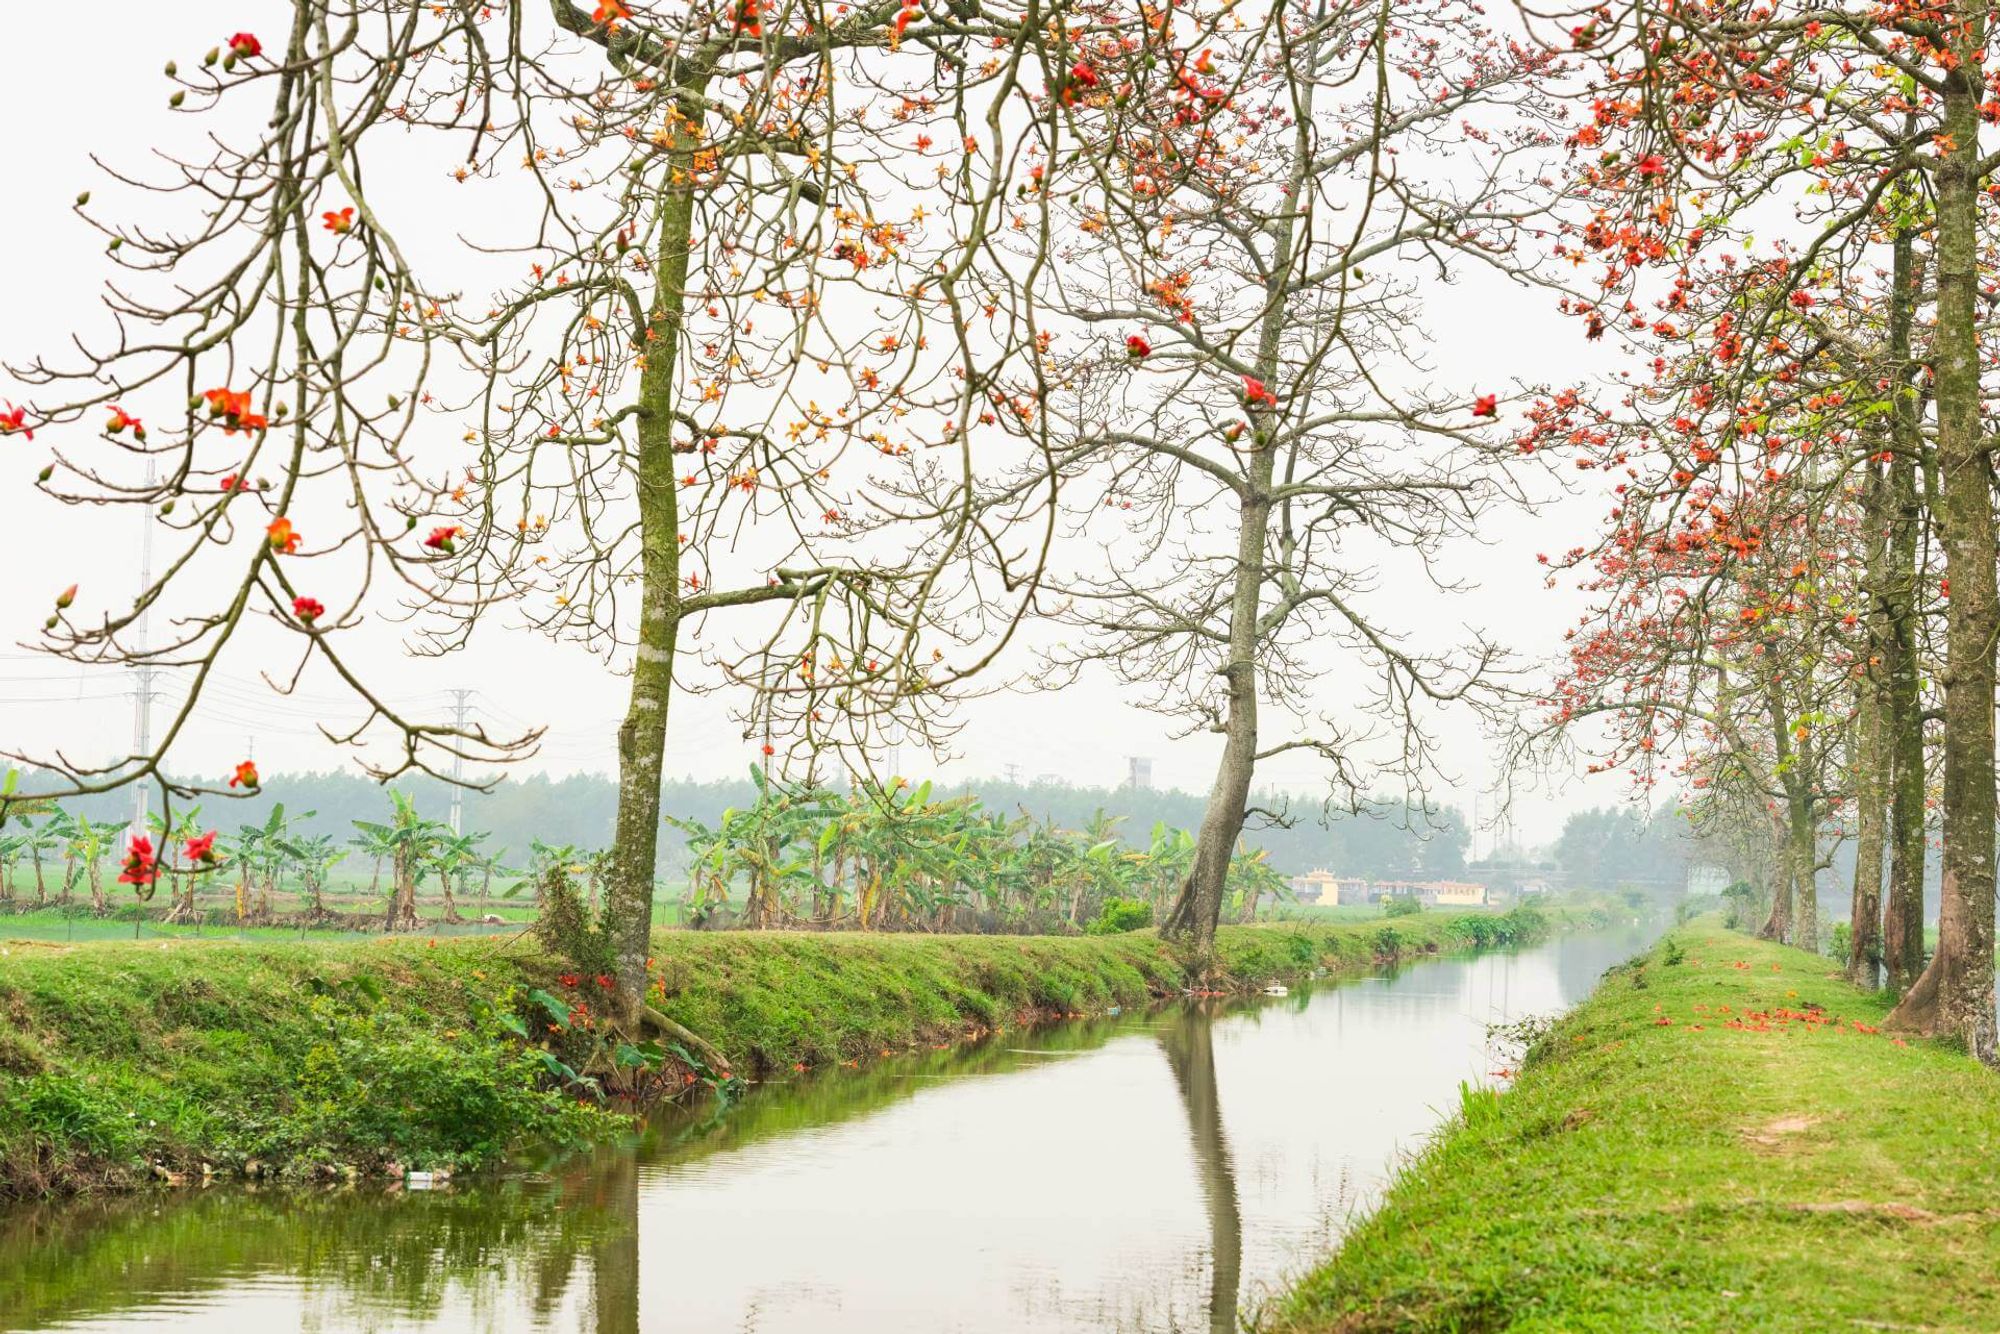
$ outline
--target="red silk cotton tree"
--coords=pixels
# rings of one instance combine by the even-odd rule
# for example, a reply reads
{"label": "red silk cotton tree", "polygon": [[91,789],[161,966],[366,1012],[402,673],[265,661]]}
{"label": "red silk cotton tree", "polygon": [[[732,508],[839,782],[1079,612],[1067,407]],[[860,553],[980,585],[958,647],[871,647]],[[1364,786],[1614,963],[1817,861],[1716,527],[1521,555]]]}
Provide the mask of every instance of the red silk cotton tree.
{"label": "red silk cotton tree", "polygon": [[1985,9],[1974,4],[1894,4],[1849,8],[1784,3],[1747,12],[1726,5],[1641,2],[1618,10],[1596,6],[1555,15],[1551,42],[1585,52],[1595,64],[1593,118],[1575,137],[1577,190],[1595,212],[1579,233],[1581,255],[1601,259],[1602,297],[1578,310],[1596,328],[1643,315],[1636,303],[1704,253],[1780,227],[1796,237],[1777,299],[1738,312],[1737,345],[1758,349],[1791,307],[1787,292],[1809,288],[1828,264],[1847,271],[1868,244],[1902,250],[1886,267],[1904,276],[1892,293],[1903,319],[1883,318],[1884,345],[1903,348],[1875,401],[1897,428],[1887,452],[1894,494],[1897,459],[1935,479],[1925,510],[1945,554],[1942,907],[1938,951],[1891,1018],[1895,1027],[1959,1037],[1982,1061],[1996,1062],[1993,973],[1995,795],[1994,770],[1995,640],[2000,635],[1991,462],[1982,427],[1978,244],[2000,154],[1981,142],[1990,104]]}
{"label": "red silk cotton tree", "polygon": [[[404,736],[399,769],[450,757],[503,760],[531,745],[406,719],[382,701],[336,647],[337,638],[393,597],[420,616],[420,648],[452,651],[501,603],[552,635],[599,650],[630,672],[609,902],[601,930],[627,1021],[643,1015],[663,750],[678,657],[699,643],[722,675],[756,687],[751,758],[865,741],[892,711],[924,722],[955,680],[980,666],[1034,572],[985,553],[977,579],[962,559],[981,536],[971,485],[981,385],[1014,346],[984,247],[1007,157],[1005,117],[1032,13],[896,2],[823,11],[799,4],[410,7],[378,0],[296,0],[282,39],[232,45],[176,79],[173,106],[218,117],[208,156],[176,162],[158,209],[188,200],[193,223],[113,231],[114,256],[134,273],[110,300],[120,334],[80,368],[36,364],[43,388],[21,428],[103,426],[90,452],[57,443],[76,500],[144,504],[186,544],[131,614],[58,618],[58,649],[94,661],[193,661],[199,687],[248,617],[273,620]],[[134,648],[128,628],[172,592],[185,631],[171,650]],[[71,785],[77,791],[159,772],[185,712],[151,753]],[[712,626],[725,613],[742,633],[724,641]]]}
{"label": "red silk cotton tree", "polygon": [[[1304,751],[1330,764],[1335,801],[1356,804],[1386,776],[1421,806],[1432,769],[1431,706],[1477,699],[1491,684],[1492,646],[1414,644],[1394,627],[1402,580],[1449,582],[1433,562],[1441,542],[1469,532],[1519,456],[1487,424],[1501,409],[1492,386],[1434,382],[1416,317],[1426,282],[1462,263],[1512,270],[1517,242],[1546,200],[1540,176],[1552,144],[1539,88],[1548,63],[1483,26],[1470,6],[1335,7],[1282,3],[1250,13],[1222,5],[1155,9],[1137,30],[1088,5],[1042,46],[1049,85],[1013,210],[1025,316],[1045,343],[1034,374],[992,405],[1060,471],[1106,550],[1063,580],[1055,614],[1086,634],[1049,662],[1048,680],[1100,663],[1138,688],[1138,700],[1221,742],[1194,864],[1165,925],[1208,953],[1257,765],[1275,755]],[[1341,713],[1274,736],[1270,710],[1305,719],[1315,682],[1343,673]]]}
{"label": "red silk cotton tree", "polygon": [[[1870,981],[1882,953],[1879,930],[1884,843],[1891,842],[1891,920],[1921,903],[1923,778],[1920,731],[1915,766],[1906,769],[1890,742],[1906,716],[1921,724],[1914,698],[1914,646],[1898,646],[1924,614],[1913,583],[1914,526],[1895,516],[1895,489],[1909,484],[1916,451],[1904,447],[1908,338],[1906,265],[1871,270],[1845,250],[1802,273],[1783,246],[1768,258],[1741,262],[1732,254],[1687,265],[1631,336],[1650,356],[1650,370],[1579,466],[1604,468],[1618,478],[1608,539],[1589,556],[1600,602],[1563,682],[1557,721],[1567,726],[1607,711],[1617,716],[1607,758],[1651,776],[1665,744],[1701,776],[1706,811],[1732,801],[1773,814],[1778,871],[1765,932],[1811,945],[1817,937],[1812,873],[1835,812],[1853,811],[1859,838],[1851,970]],[[1563,412],[1549,412],[1549,436],[1574,435]]]}

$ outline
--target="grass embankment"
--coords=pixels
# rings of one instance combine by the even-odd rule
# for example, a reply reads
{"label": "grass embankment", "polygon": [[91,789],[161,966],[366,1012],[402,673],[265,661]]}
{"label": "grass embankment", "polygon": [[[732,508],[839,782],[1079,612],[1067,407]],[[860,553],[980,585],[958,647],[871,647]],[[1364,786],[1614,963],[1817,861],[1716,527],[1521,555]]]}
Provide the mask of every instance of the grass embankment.
{"label": "grass embankment", "polygon": [[[103,942],[72,946],[0,941],[0,1197],[130,1185],[150,1174],[266,1170],[294,1176],[389,1165],[469,1167],[534,1144],[566,1146],[617,1131],[624,1123],[551,1086],[539,1057],[508,1032],[510,1017],[535,1013],[523,998],[536,987],[584,1000],[558,980],[562,968],[526,941],[397,939],[359,942]],[[1131,1007],[1184,989],[1189,978],[1172,951],[1152,933],[1078,938],[666,932],[657,937],[655,972],[661,1008],[723,1050],[740,1073],[857,1061],[1046,1019]],[[1373,924],[1223,928],[1218,944],[1221,967],[1240,990],[1454,949],[1508,943],[1541,934],[1547,921],[1533,912],[1514,915],[1422,915]]]}
{"label": "grass embankment", "polygon": [[1936,1043],[1903,1042],[1877,1030],[1889,1000],[1845,985],[1829,960],[1699,923],[1675,931],[1645,956],[1609,973],[1594,996],[1534,1043],[1511,1092],[1468,1091],[1460,1114],[1394,1184],[1381,1208],[1265,1320],[1272,1331],[2000,1329],[2000,1081],[1965,1056]]}

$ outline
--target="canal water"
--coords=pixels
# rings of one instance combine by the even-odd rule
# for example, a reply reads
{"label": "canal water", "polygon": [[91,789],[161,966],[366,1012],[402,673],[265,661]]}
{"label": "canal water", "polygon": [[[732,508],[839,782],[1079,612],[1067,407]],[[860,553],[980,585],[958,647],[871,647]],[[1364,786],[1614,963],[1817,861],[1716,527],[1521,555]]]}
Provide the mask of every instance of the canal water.
{"label": "canal water", "polygon": [[1460,1081],[1495,1081],[1487,1025],[1561,1010],[1586,996],[1604,969],[1644,947],[1651,933],[1635,929],[1567,936],[1521,951],[1431,961],[1246,1005],[1194,1004],[995,1039],[979,1046],[763,1086],[724,1116],[666,1118],[627,1148],[538,1173],[433,1192],[220,1190],[0,1211],[0,1330],[239,1331],[660,1331],[963,1332],[1224,1330],[1332,1248],[1353,1218],[1376,1200],[1394,1168],[1458,1103]]}

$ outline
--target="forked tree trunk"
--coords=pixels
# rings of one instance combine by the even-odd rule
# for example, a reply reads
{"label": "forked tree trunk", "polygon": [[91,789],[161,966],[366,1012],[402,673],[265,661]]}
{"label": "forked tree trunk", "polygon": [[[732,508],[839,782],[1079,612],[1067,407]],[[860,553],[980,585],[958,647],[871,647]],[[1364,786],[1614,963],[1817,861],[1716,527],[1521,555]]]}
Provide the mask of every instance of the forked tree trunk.
{"label": "forked tree trunk", "polygon": [[2000,1063],[1996,1048],[1994,974],[1995,854],[1995,638],[2000,629],[2000,590],[1996,590],[1993,466],[1983,434],[1979,356],[1977,232],[1980,206],[1976,168],[1979,155],[1979,103],[1984,94],[1980,62],[1968,48],[1980,30],[1984,13],[1963,0],[1953,10],[1970,33],[1951,38],[1959,62],[1944,73],[1944,116],[1936,172],[1937,312],[1933,357],[1937,407],[1937,459],[1941,480],[1941,525],[1948,581],[1944,721],[1942,890],[1938,948],[1930,963],[1885,1022],[1891,1029],[1957,1037],[1974,1057],[1989,1065]]}

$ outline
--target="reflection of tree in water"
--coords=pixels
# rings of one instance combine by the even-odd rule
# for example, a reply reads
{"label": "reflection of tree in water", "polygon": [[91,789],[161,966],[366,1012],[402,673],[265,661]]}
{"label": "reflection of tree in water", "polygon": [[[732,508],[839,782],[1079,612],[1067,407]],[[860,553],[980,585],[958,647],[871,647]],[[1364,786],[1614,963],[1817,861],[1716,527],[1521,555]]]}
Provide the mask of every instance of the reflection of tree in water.
{"label": "reflection of tree in water", "polygon": [[[630,1180],[617,1187],[618,1173],[579,1171],[546,1181],[512,1181],[388,1199],[379,1190],[259,1191],[220,1188],[163,1201],[150,1195],[0,1212],[0,1328],[32,1327],[126,1308],[167,1295],[223,1295],[255,1275],[292,1275],[330,1306],[334,1327],[361,1328],[381,1314],[430,1319],[460,1295],[476,1311],[518,1304],[545,1321],[554,1316],[578,1276],[577,1255],[608,1256],[623,1240],[633,1247],[629,1282],[599,1261],[597,1282],[625,1283],[627,1311],[636,1300],[636,1165],[626,1160]],[[600,1323],[599,1329],[636,1330],[636,1310],[621,1325]]]}
{"label": "reflection of tree in water", "polygon": [[[640,1325],[638,1202],[641,1170],[739,1150],[761,1141],[862,1116],[908,1097],[934,1077],[1003,1074],[1029,1061],[1019,1035],[997,1042],[918,1055],[828,1077],[772,1085],[722,1114],[712,1105],[663,1114],[640,1143],[576,1160],[544,1179],[462,1180],[446,1191],[407,1194],[370,1187],[329,1190],[215,1189],[0,1209],[0,1330],[36,1327],[110,1312],[139,1310],[166,1297],[223,1298],[255,1277],[297,1278],[326,1328],[363,1329],[385,1318],[428,1321],[456,1302],[475,1311],[474,1328],[550,1327],[583,1283],[592,1325],[601,1334],[632,1334]],[[1131,1023],[1072,1023],[1028,1039],[1039,1052],[1095,1049]]]}
{"label": "reflection of tree in water", "polygon": [[640,1251],[638,1222],[639,1164],[635,1156],[619,1154],[610,1168],[591,1179],[591,1205],[608,1218],[620,1219],[623,1225],[606,1230],[591,1247],[593,1331],[597,1334],[637,1334],[639,1327],[639,1281]]}
{"label": "reflection of tree in water", "polygon": [[1186,1114],[1211,1234],[1211,1286],[1209,1300],[1209,1328],[1213,1334],[1234,1334],[1241,1276],[1242,1242],[1238,1197],[1222,1123],[1214,1056],[1212,1018],[1191,1004],[1162,1017],[1158,1035],[1176,1080]]}

